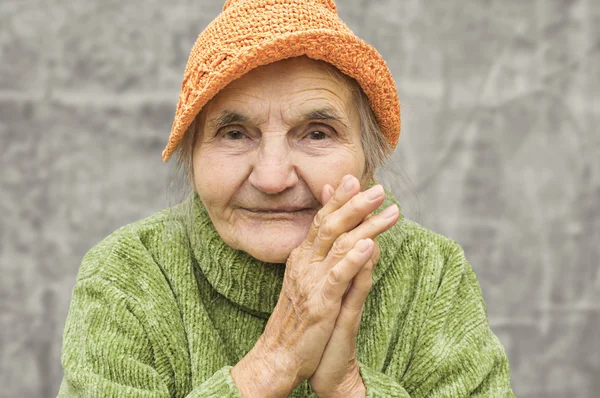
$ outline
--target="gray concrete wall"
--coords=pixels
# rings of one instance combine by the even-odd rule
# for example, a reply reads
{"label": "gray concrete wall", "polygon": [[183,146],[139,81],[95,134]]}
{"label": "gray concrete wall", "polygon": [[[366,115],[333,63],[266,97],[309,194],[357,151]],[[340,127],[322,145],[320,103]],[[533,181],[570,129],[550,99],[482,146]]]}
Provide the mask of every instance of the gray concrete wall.
{"label": "gray concrete wall", "polygon": [[[509,353],[514,391],[522,398],[600,397],[600,35],[600,0],[339,0],[340,14],[355,32],[380,50],[396,77],[403,108],[403,132],[392,162],[398,173],[382,177],[403,201],[407,216],[460,242],[476,271],[486,300],[491,324]],[[166,207],[168,167],[161,163],[160,152],[168,136],[187,55],[198,33],[217,15],[223,3],[209,0],[129,1],[1,0],[0,5],[0,351],[0,397],[55,397],[62,374],[59,359],[62,331],[74,281],[83,253],[114,229]]]}

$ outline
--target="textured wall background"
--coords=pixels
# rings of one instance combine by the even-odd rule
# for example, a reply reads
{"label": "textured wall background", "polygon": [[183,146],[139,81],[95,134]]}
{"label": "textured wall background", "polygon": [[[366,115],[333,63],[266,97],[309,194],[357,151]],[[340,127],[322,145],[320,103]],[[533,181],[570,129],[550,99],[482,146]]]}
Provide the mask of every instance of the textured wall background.
{"label": "textured wall background", "polygon": [[[357,34],[379,49],[395,75],[403,104],[403,133],[392,163],[401,173],[383,178],[403,201],[406,215],[462,244],[480,279],[493,328],[507,349],[512,368],[512,386],[519,397],[598,397],[600,393],[600,6],[599,0],[338,0],[341,16]],[[198,33],[218,14],[223,2],[211,0],[131,1],[1,0],[0,7],[0,384],[2,397],[55,397],[62,375],[59,360],[62,330],[82,254],[114,229],[167,206],[167,167],[161,163],[160,152],[168,136],[187,55]]]}

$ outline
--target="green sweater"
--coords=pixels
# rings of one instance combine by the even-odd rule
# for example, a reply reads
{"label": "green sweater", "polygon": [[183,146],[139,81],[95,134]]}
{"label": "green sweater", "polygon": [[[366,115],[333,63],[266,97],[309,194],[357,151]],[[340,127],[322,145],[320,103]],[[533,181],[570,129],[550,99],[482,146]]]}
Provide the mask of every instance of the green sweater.
{"label": "green sweater", "polygon": [[[88,252],[83,260],[74,289],[64,333],[62,357],[64,375],[59,397],[240,397],[229,371],[255,344],[277,302],[286,266],[260,262],[243,252],[231,249],[219,237],[197,195],[193,195],[188,217],[182,205],[164,210],[116,231]],[[490,329],[482,294],[475,275],[460,246],[452,240],[430,231],[401,215],[397,225],[377,238],[382,254],[373,275],[373,287],[365,303],[357,344],[357,357],[368,397],[515,397],[510,388],[508,361],[502,345]],[[305,380],[289,395],[293,397],[315,396]],[[385,206],[395,201],[388,192]]]}

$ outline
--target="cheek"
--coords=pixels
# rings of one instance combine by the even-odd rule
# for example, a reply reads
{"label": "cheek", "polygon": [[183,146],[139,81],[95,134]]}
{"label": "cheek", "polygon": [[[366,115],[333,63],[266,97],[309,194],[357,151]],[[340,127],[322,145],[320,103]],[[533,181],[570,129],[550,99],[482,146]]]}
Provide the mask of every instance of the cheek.
{"label": "cheek", "polygon": [[211,206],[217,205],[222,206],[226,205],[242,183],[245,177],[245,168],[243,159],[232,160],[230,156],[214,151],[209,150],[203,151],[199,150],[194,155],[193,161],[194,173],[194,182],[195,188],[206,205]]}
{"label": "cheek", "polygon": [[321,190],[325,184],[329,184],[336,188],[339,184],[344,175],[351,174],[360,179],[363,175],[364,171],[364,156],[362,151],[353,151],[347,150],[320,157],[303,157],[298,163],[298,169],[304,179],[315,196],[320,200],[321,196]]}

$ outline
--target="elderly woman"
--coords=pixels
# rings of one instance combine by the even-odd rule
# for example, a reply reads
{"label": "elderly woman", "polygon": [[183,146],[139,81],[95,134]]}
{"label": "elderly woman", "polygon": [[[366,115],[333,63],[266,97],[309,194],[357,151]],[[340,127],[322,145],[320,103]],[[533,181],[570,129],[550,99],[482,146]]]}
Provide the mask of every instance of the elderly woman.
{"label": "elderly woman", "polygon": [[198,38],[188,61],[171,136],[162,157],[166,162],[174,152],[193,190],[187,201],[116,231],[86,254],[78,276],[65,329],[62,360],[65,376],[58,396],[102,397],[263,397],[280,396],[359,397],[503,397],[512,396],[505,350],[490,329],[476,276],[458,244],[403,217],[394,198],[373,180],[374,172],[395,147],[400,131],[399,101],[391,74],[377,51],[353,35],[339,18],[333,0],[228,0],[221,13]]}

